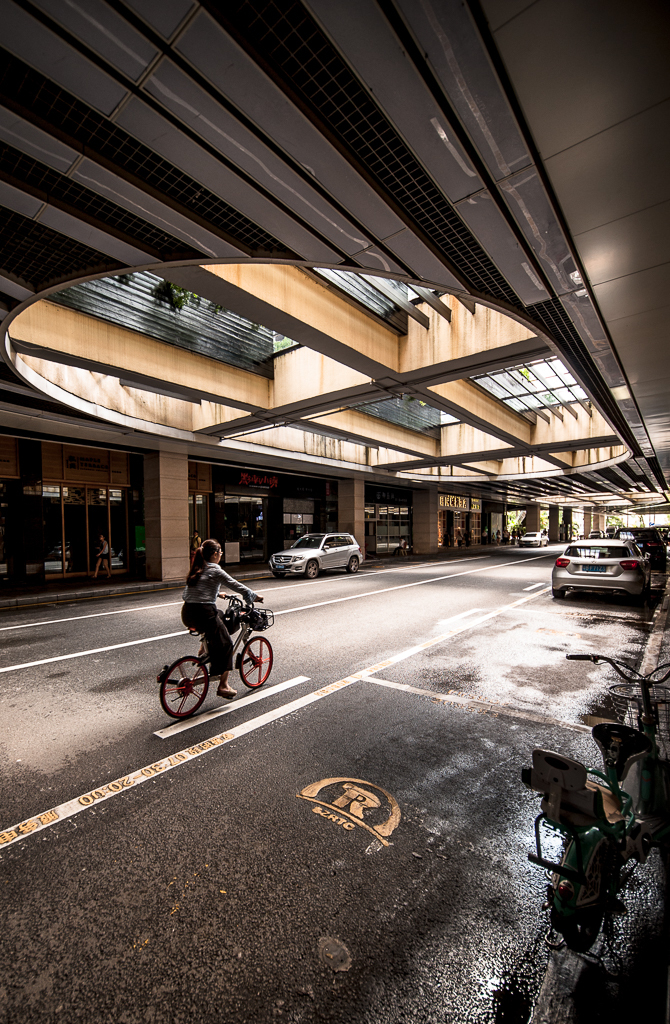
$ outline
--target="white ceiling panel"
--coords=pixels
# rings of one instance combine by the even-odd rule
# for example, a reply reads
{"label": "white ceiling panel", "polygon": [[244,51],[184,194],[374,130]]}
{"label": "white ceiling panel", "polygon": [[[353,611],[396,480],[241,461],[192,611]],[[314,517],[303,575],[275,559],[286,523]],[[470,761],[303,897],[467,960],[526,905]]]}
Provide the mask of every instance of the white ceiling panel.
{"label": "white ceiling panel", "polygon": [[564,212],[576,234],[661,202],[670,198],[670,130],[670,99],[624,121],[593,137],[546,160],[546,167]]}
{"label": "white ceiling panel", "polygon": [[38,70],[104,114],[110,114],[126,94],[127,90],[95,65],[10,0],[0,0],[0,23],[2,27],[2,44]]}
{"label": "white ceiling panel", "polygon": [[545,159],[667,98],[668,40],[670,36],[670,5],[653,0],[587,0],[539,0],[495,32],[495,41],[511,74],[516,92],[530,123],[541,154]]}
{"label": "white ceiling panel", "polygon": [[118,123],[130,133],[197,180],[255,222],[263,224],[266,229],[305,259],[330,263],[341,263],[341,256],[305,229],[195,142],[169,124],[164,118],[134,96],[118,116]]}
{"label": "white ceiling panel", "polygon": [[666,263],[670,260],[670,200],[576,236],[575,240],[592,284],[600,284]]}
{"label": "white ceiling panel", "polygon": [[[631,384],[637,385],[643,382],[656,381],[666,376],[665,366],[670,376],[670,361],[667,350],[668,325],[670,321],[670,305],[666,294],[665,299],[666,305],[662,307],[612,321],[610,325],[610,332],[617,351],[625,363]],[[669,389],[666,395],[666,404],[668,399]]]}
{"label": "white ceiling panel", "polygon": [[239,167],[262,188],[273,195],[335,244],[349,254],[369,246],[372,240],[359,231],[288,165],[223,107],[168,59],[162,61],[144,87],[180,119],[217,150],[230,162]]}
{"label": "white ceiling panel", "polygon": [[363,223],[368,225],[375,236],[381,238],[401,229],[403,224],[378,195],[356,172],[344,158],[269,78],[205,12],[200,11],[176,44],[176,49],[195,65],[223,95],[227,97],[272,139]]}
{"label": "white ceiling panel", "polygon": [[670,266],[666,264],[593,287],[600,308],[608,323],[611,321],[667,306],[670,289]]}

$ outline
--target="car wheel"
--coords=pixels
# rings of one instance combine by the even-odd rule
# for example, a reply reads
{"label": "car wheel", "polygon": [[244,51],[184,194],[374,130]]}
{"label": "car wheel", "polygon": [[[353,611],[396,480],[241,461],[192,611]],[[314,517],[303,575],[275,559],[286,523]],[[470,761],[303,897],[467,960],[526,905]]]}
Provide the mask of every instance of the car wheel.
{"label": "car wheel", "polygon": [[273,571],[272,575],[276,578],[284,578],[286,574],[283,572],[279,572]]}
{"label": "car wheel", "polygon": [[318,576],[319,572],[319,566],[317,560],[309,560],[306,565],[305,570],[305,576],[309,579],[314,579]]}
{"label": "car wheel", "polygon": [[346,571],[351,574],[357,573],[359,568],[359,560],[356,556],[352,556],[349,561],[346,567]]}
{"label": "car wheel", "polygon": [[565,596],[565,591],[560,589],[552,588],[552,597],[555,599],[563,599]]}

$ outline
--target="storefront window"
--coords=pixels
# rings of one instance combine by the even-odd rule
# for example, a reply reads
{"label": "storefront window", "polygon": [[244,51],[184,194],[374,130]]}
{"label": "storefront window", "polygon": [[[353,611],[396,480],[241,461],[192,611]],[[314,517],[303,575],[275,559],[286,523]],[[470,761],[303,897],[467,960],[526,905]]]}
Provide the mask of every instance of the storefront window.
{"label": "storefront window", "polygon": [[0,576],[8,576],[8,551],[7,546],[8,540],[6,536],[8,503],[7,498],[7,486],[4,482],[0,482]]}
{"label": "storefront window", "polygon": [[126,569],[128,565],[127,548],[127,529],[126,496],[125,490],[110,488],[109,493],[110,537],[110,554],[112,570],[117,569]]}
{"label": "storefront window", "polygon": [[[226,557],[227,561],[263,561],[267,558],[265,536],[265,527],[267,499],[259,497],[233,496],[226,496],[225,501]],[[231,547],[239,544],[239,559],[234,558],[236,551]]]}
{"label": "storefront window", "polygon": [[61,490],[60,485],[44,485],[42,490],[43,494],[44,554],[45,571],[46,575],[55,574],[63,574],[62,529]]}
{"label": "storefront window", "polygon": [[209,538],[208,513],[208,496],[205,494],[189,494],[189,536],[192,537],[196,529],[202,540]]}
{"label": "storefront window", "polygon": [[369,556],[376,554],[382,555],[393,554],[404,539],[410,548],[412,543],[411,508],[406,505],[384,505],[366,505],[365,509],[366,529],[366,551]]}
{"label": "storefront window", "polygon": [[[86,573],[88,569],[87,550],[87,524],[86,487],[73,487],[68,485],[62,488],[63,502],[63,514],[65,549],[65,573]],[[104,524],[106,528],[106,507]]]}

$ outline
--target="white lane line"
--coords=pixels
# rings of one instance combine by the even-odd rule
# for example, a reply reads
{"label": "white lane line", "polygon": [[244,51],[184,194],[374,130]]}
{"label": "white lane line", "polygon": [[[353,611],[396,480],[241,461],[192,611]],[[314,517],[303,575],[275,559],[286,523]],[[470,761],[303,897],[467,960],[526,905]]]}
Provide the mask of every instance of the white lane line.
{"label": "white lane line", "polygon": [[91,655],[134,646],[181,636],[187,636],[188,632],[183,629],[176,632],[161,635],[107,646],[99,648],[57,656],[0,668],[0,673],[5,673],[10,671],[79,658]]}
{"label": "white lane line", "polygon": [[206,713],[201,714],[154,732],[154,735],[162,739],[167,739],[182,732],[199,726],[216,718],[244,708],[263,699],[274,695],[301,683],[309,681],[309,677],[300,676],[264,689],[248,696],[239,701],[225,705]]}
{"label": "white lane line", "polygon": [[[499,568],[528,561],[529,559],[520,560],[493,565],[414,582],[348,596],[275,612],[275,617],[282,615],[338,603],[354,600],[386,593],[402,589],[406,589],[430,583]],[[187,634],[185,629],[176,632],[73,653],[0,668],[0,673],[8,672],[83,657],[127,647],[144,644]],[[547,556],[531,556],[531,560]]]}
{"label": "white lane line", "polygon": [[[276,593],[281,593],[286,590],[319,585],[326,583],[344,582],[351,581],[351,575],[346,574],[342,576],[325,576],[313,581],[301,581],[294,583],[279,583],[274,580],[269,581],[273,589],[263,588],[263,592]],[[422,563],[415,563],[408,565],[400,565],[378,570],[364,570],[362,574],[366,577],[382,574],[388,575],[389,572],[402,572],[430,567],[436,565],[444,564],[444,560],[438,560]],[[483,558],[488,558],[492,556],[475,556],[471,558],[449,559],[451,564],[467,561],[479,560]],[[356,578],[361,579],[360,575]]]}
{"label": "white lane line", "polygon": [[[171,607],[181,607],[182,601],[147,605],[137,605],[131,608],[79,615],[49,620],[43,620],[0,627],[0,632],[4,631],[56,624],[90,618],[124,614],[135,614],[149,610]],[[351,581],[351,575],[333,577],[327,577],[314,581],[306,581],[283,585],[274,583],[273,588],[262,588],[270,593],[280,593],[286,590],[330,583]],[[405,571],[440,564],[440,561],[436,561],[402,566],[394,566],[390,569],[364,571],[365,577],[395,571]],[[451,559],[452,564],[464,561],[471,561],[492,556],[472,556],[471,558]],[[124,596],[140,596],[139,594],[123,595]]]}
{"label": "white lane line", "polygon": [[409,584],[403,584],[395,586],[315,603],[308,605],[274,612],[275,617],[282,615],[344,602],[387,593],[403,589],[407,589],[428,584],[484,571],[488,571],[541,558],[546,556],[540,555],[522,559],[479,568],[413,582]]}
{"label": "white lane line", "polygon": [[382,686],[428,697],[435,703],[462,705],[466,710],[478,713],[491,713],[495,716],[504,716],[536,722],[545,725],[559,726],[564,729],[586,734],[592,732],[590,727],[557,719],[521,709],[495,701],[488,701],[475,697],[465,697],[450,691],[445,694],[438,693],[434,691],[371,677],[368,681]]}
{"label": "white lane line", "polygon": [[319,689],[204,741],[153,763],[62,804],[20,822],[0,832],[0,851],[25,838],[81,812],[128,789],[144,782],[160,773],[180,766],[219,747],[328,696],[359,680],[359,676],[349,676]]}
{"label": "white lane line", "polygon": [[159,604],[88,614],[34,622],[18,624],[10,626],[0,627],[0,631],[3,631],[55,624],[106,616],[124,614],[133,614],[139,611],[143,611],[160,608],[173,607],[180,607],[183,602],[170,602]]}
{"label": "white lane line", "polygon": [[[464,624],[459,628],[402,652],[379,664],[346,677],[227,731],[111,782],[49,810],[18,823],[0,833],[0,849],[36,833],[93,805],[109,798],[164,771],[174,768],[217,747],[287,715],[351,684],[362,680],[375,682],[368,677],[388,666],[405,659],[509,609],[539,597],[544,592],[537,592],[510,605],[504,606],[481,618]],[[453,618],[458,619],[478,610],[472,609]]]}
{"label": "white lane line", "polygon": [[531,591],[542,586],[547,582],[545,581],[541,582],[539,582],[527,587],[522,589],[524,592],[529,591]]}

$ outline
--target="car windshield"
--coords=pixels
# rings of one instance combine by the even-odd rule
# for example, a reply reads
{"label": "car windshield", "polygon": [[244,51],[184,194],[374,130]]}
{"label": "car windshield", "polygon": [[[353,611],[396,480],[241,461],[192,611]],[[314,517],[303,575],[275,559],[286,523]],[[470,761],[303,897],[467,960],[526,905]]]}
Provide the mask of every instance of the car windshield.
{"label": "car windshield", "polygon": [[606,544],[600,545],[575,545],[568,548],[565,555],[575,558],[608,559],[620,559],[629,557],[630,553],[628,549],[621,545]]}
{"label": "car windshield", "polygon": [[635,528],[627,531],[634,540],[658,541],[660,539],[658,531],[655,529],[649,529]]}
{"label": "car windshield", "polygon": [[529,532],[531,533],[526,533],[525,536],[527,538],[535,538],[539,536],[540,535],[536,532]]}
{"label": "car windshield", "polygon": [[291,546],[294,548],[319,548],[326,535],[320,534],[309,534],[301,537]]}

